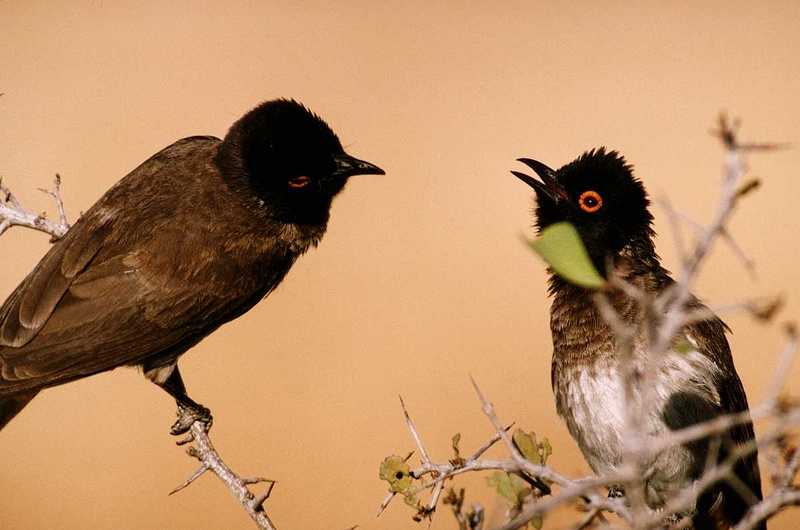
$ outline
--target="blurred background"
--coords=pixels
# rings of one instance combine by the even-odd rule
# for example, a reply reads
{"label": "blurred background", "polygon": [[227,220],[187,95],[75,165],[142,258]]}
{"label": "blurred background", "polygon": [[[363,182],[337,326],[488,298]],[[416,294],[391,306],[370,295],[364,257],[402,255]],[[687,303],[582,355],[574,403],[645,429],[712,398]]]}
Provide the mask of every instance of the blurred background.
{"label": "blurred background", "polygon": [[[54,213],[51,202],[35,188],[51,186],[54,173],[63,175],[63,194],[71,221],[135,166],[178,138],[198,134],[224,135],[231,123],[263,99],[294,96],[327,119],[350,153],[386,168],[388,175],[355,177],[335,202],[328,232],[319,248],[302,257],[276,292],[249,313],[215,333],[183,357],[181,367],[191,395],[214,411],[213,440],[230,465],[244,475],[262,475],[278,481],[266,508],[279,528],[374,529],[414,528],[411,510],[397,501],[377,520],[374,514],[387,489],[377,476],[383,457],[413,449],[397,398],[401,393],[434,459],[449,458],[451,436],[460,431],[462,449],[469,452],[493,435],[468,382],[472,373],[503,418],[552,440],[554,468],[578,477],[589,470],[555,412],[550,387],[550,340],[544,267],[519,239],[531,233],[531,190],[508,173],[521,155],[559,166],[590,147],[604,145],[624,152],[654,197],[666,197],[695,220],[708,221],[716,203],[723,151],[708,132],[721,109],[743,118],[743,139],[800,142],[800,37],[800,5],[796,2],[440,2],[226,2],[0,1],[0,176],[29,207]],[[174,402],[133,369],[122,369],[44,392],[0,434],[0,511],[5,529],[252,528],[250,520],[215,478],[209,475],[173,497],[166,494],[197,468],[167,433],[174,418]],[[719,246],[706,266],[697,292],[714,305],[780,292],[789,300],[781,320],[797,318],[800,307],[800,269],[797,265],[798,148],[750,158],[751,172],[763,179],[763,188],[742,202],[731,231],[757,264],[757,278],[751,278],[728,248]],[[782,338],[777,326],[762,326],[741,315],[727,315],[736,363],[752,402],[758,401],[770,379]],[[14,228],[0,240],[0,294],[4,299],[48,249],[46,235]],[[467,502],[480,501],[495,522],[505,509],[480,476],[455,482],[468,488]],[[676,254],[663,210],[656,209],[657,246],[669,269],[676,269]],[[568,509],[544,522],[547,528],[564,528],[577,517]],[[433,530],[457,528],[446,507],[434,518]],[[779,517],[771,528],[797,528],[798,511]]]}

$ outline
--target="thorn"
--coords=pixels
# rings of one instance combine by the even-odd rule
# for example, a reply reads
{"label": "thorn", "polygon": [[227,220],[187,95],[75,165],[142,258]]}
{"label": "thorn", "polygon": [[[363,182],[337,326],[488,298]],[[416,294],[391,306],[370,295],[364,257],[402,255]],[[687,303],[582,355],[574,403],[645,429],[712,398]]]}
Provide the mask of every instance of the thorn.
{"label": "thorn", "polygon": [[752,151],[772,151],[788,149],[793,147],[792,143],[782,142],[765,142],[763,143],[747,143],[738,145],[739,150],[751,152]]}
{"label": "thorn", "polygon": [[472,375],[470,374],[469,376],[470,380],[479,399],[480,400],[484,407],[484,408],[491,405],[489,403],[486,399],[482,393],[478,385]]}
{"label": "thorn", "polygon": [[386,509],[389,505],[396,494],[396,492],[392,492],[390,491],[384,500],[380,505],[376,514],[376,518],[380,517],[381,515]]}
{"label": "thorn", "polygon": [[176,441],[176,445],[181,446],[185,445],[194,441],[194,436],[192,432],[190,431],[185,438],[179,439],[181,440]]}
{"label": "thorn", "polygon": [[250,485],[254,484],[270,482],[275,483],[275,481],[273,480],[261,477],[252,477],[250,478],[242,478],[241,481],[243,485]]}
{"label": "thorn", "polygon": [[253,508],[257,511],[263,511],[264,509],[263,504],[269,497],[276,483],[277,482],[273,480],[269,480],[270,484],[266,490],[266,491],[261,494],[254,499],[252,504]]}
{"label": "thorn", "polygon": [[757,189],[761,186],[761,180],[757,178],[752,178],[740,186],[738,190],[736,190],[736,199],[740,198]]}
{"label": "thorn", "polygon": [[188,479],[171,491],[168,495],[172,495],[182,490],[187,487],[198,478],[204,474],[209,468],[204,463],[200,468],[193,473]]}

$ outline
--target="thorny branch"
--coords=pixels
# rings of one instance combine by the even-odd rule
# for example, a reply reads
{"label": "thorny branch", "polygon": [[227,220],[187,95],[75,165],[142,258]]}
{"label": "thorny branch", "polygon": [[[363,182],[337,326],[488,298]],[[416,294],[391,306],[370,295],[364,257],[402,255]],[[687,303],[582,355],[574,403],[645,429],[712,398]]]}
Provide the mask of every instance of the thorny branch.
{"label": "thorny branch", "polygon": [[[227,487],[258,527],[264,530],[272,530],[276,528],[268,516],[264,508],[264,502],[269,498],[276,481],[260,477],[248,478],[241,477],[228,467],[214,447],[208,435],[206,425],[201,422],[197,421],[192,424],[190,437],[185,442],[195,443],[187,449],[187,454],[198,459],[201,463],[200,467],[183,483],[170,492],[171,495],[180,491],[188,486],[207,471],[214,473]],[[259,483],[268,483],[269,485],[263,493],[256,495],[249,490],[248,486]]]}
{"label": "thorny branch", "polygon": [[[662,201],[674,234],[681,265],[676,284],[656,298],[610,274],[609,287],[621,291],[637,302],[645,318],[642,329],[633,329],[616,311],[606,293],[600,291],[594,297],[598,310],[617,337],[623,359],[622,377],[628,400],[623,465],[611,473],[575,479],[565,477],[547,465],[534,463],[522,456],[492,407],[473,380],[483,411],[496,431],[495,436],[472,456],[438,463],[431,459],[405,407],[401,402],[407,425],[423,458],[421,467],[409,472],[416,479],[428,474],[432,479],[408,493],[415,494],[432,488],[433,493],[426,507],[428,518],[433,514],[445,482],[467,472],[498,470],[556,486],[553,491],[538,490],[499,530],[519,529],[559,506],[580,500],[586,512],[575,528],[609,526],[602,513],[613,513],[628,527],[639,529],[664,527],[679,528],[690,526],[691,519],[685,515],[676,519],[669,514],[689,514],[703,491],[723,480],[744,494],[748,493],[733,472],[738,459],[756,450],[773,455],[772,492],[753,506],[734,530],[747,530],[791,506],[800,506],[800,485],[795,483],[800,467],[800,449],[792,444],[791,435],[800,425],[800,403],[782,397],[798,347],[798,335],[793,325],[786,325],[787,344],[778,358],[774,377],[763,400],[748,411],[725,415],[656,437],[643,436],[639,424],[644,407],[648,404],[663,355],[672,347],[674,339],[686,324],[709,318],[709,311],[690,308],[691,290],[707,257],[718,239],[727,244],[749,272],[754,273],[753,261],[738,244],[727,229],[727,225],[740,199],[758,187],[760,182],[755,179],[743,181],[746,170],[741,155],[746,152],[774,150],[782,145],[741,143],[737,139],[738,124],[721,116],[715,135],[720,138],[726,150],[722,187],[718,206],[710,224],[705,227],[678,211],[668,201]],[[694,485],[671,498],[657,511],[644,502],[645,463],[667,448],[717,436],[737,425],[757,420],[769,423],[758,439],[734,448],[720,463],[712,459]],[[744,310],[759,321],[771,321],[783,302],[779,298],[762,303],[748,302],[730,305],[726,310]],[[637,371],[633,365],[632,338],[643,332],[649,344],[647,363]],[[481,458],[487,448],[502,440],[510,456],[502,461]],[[608,497],[604,490],[623,484],[627,499]],[[687,224],[696,238],[689,247],[681,234],[681,223]],[[447,501],[463,503],[463,492],[458,496],[451,489]],[[460,528],[464,528],[463,514],[454,511]],[[390,494],[381,505],[382,512],[396,494]]]}
{"label": "thorny branch", "polygon": [[[228,467],[214,447],[210,439],[205,424],[196,421],[191,427],[191,436],[178,444],[193,442],[192,446],[188,448],[187,453],[201,462],[201,466],[186,480],[172,491],[170,495],[182,490],[208,471],[216,475],[225,485],[261,530],[272,530],[276,528],[264,510],[264,504],[273,489],[275,481],[263,478],[242,478]],[[36,213],[25,208],[0,179],[0,235],[13,226],[21,226],[51,235],[51,243],[63,238],[70,228],[61,196],[61,177],[56,175],[54,186],[52,190],[39,189],[54,199],[58,214],[58,221],[52,221],[47,218],[45,213]],[[262,482],[270,484],[262,494],[254,495],[247,486]]]}
{"label": "thorny branch", "polygon": [[0,235],[13,226],[20,226],[30,228],[51,235],[52,243],[64,236],[70,228],[66,215],[60,191],[61,181],[60,175],[56,174],[53,190],[39,189],[44,193],[51,196],[55,201],[58,213],[58,222],[47,219],[46,213],[37,213],[25,208],[0,179]]}

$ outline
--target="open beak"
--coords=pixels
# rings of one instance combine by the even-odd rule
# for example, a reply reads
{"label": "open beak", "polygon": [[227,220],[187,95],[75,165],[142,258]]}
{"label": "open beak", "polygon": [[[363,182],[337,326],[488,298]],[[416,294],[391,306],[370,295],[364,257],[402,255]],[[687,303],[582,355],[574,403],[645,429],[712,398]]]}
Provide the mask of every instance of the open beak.
{"label": "open beak", "polygon": [[336,168],[332,176],[346,178],[355,175],[364,175],[368,174],[385,175],[385,171],[375,165],[365,161],[357,159],[345,153],[343,153],[334,157]]}
{"label": "open beak", "polygon": [[534,171],[541,179],[540,181],[523,173],[515,171],[511,171],[512,174],[533,188],[538,196],[544,196],[550,198],[553,202],[558,203],[562,201],[568,201],[569,197],[565,189],[560,185],[555,177],[555,172],[543,163],[527,158],[519,158],[518,160],[526,165]]}

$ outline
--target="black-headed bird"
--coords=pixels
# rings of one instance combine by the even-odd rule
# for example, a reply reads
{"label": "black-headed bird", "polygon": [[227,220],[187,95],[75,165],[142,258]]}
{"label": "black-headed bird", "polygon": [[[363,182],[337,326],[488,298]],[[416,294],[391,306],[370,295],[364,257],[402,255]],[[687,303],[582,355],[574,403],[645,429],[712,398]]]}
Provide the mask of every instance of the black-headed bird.
{"label": "black-headed bird", "polygon": [[347,155],[333,130],[318,116],[291,99],[264,102],[235,122],[223,140],[206,135],[181,139],[146,160],[103,195],[47,253],[0,308],[0,428],[5,425],[41,390],[125,365],[142,366],[145,375],[177,400],[179,417],[172,427],[172,434],[185,433],[196,419],[211,424],[210,411],[189,398],[177,366],[178,357],[225,323],[242,315],[277,287],[298,257],[319,242],[326,230],[332,201],[352,175],[385,173],[379,167]]}
{"label": "black-headed bird", "polygon": [[[538,231],[563,220],[575,226],[596,268],[604,275],[612,273],[654,297],[675,284],[662,265],[654,247],[654,234],[647,193],[621,154],[600,148],[585,153],[556,171],[532,159],[519,159],[537,174],[541,180],[519,172],[511,172],[534,189],[536,196],[535,218]],[[557,409],[592,469],[599,474],[613,472],[623,461],[627,401],[622,376],[622,343],[595,306],[591,291],[569,283],[551,272],[548,291],[552,297],[550,325],[553,343],[551,380]],[[650,343],[642,324],[644,317],[634,299],[615,289],[610,296],[613,307],[634,333],[630,351],[635,372],[644,373],[648,363],[656,363],[647,398],[638,401],[644,435],[654,437],[726,414],[749,410],[745,392],[735,368],[726,335],[727,327],[716,315],[684,326],[672,340],[672,347],[657,358],[648,350]],[[715,454],[718,462],[736,447],[754,440],[753,425],[748,422],[735,427],[716,440],[703,440],[662,450],[647,461],[644,475],[646,502],[655,509],[697,480]],[[719,483],[702,494],[690,514],[696,529],[726,528],[740,520],[751,505],[762,498],[757,452],[753,451],[736,463],[733,479]],[[686,305],[691,310],[707,309],[692,295]]]}

